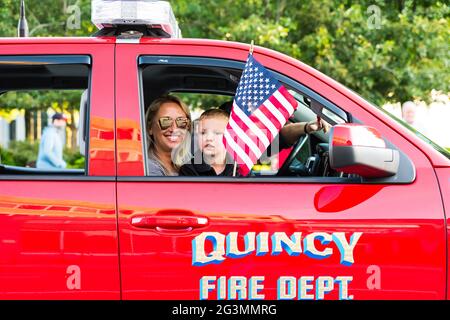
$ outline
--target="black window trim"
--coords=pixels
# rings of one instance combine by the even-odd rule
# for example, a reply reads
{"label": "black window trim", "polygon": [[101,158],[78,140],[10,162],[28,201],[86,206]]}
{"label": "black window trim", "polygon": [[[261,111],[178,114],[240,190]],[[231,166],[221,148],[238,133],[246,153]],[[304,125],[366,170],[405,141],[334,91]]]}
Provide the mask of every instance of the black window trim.
{"label": "black window trim", "polygon": [[237,183],[241,184],[252,183],[250,184],[261,183],[265,184],[269,183],[274,184],[305,184],[328,185],[333,185],[337,184],[342,185],[356,184],[361,185],[398,185],[409,184],[412,182],[406,181],[386,181],[379,179],[364,179],[357,177],[324,177],[320,176],[310,177],[299,177],[295,176],[291,177],[264,176],[240,177],[222,177],[206,176],[200,177],[178,176],[172,176],[168,177],[162,176],[117,176],[117,182],[151,182],[174,183]]}
{"label": "black window trim", "polygon": [[[400,150],[389,141],[387,141],[388,146],[400,151],[400,155],[401,163],[398,174],[392,177],[379,179],[351,178],[327,177],[249,177],[245,178],[205,177],[158,177],[146,176],[142,177],[118,176],[117,181],[125,181],[129,182],[133,181],[176,182],[226,182],[253,183],[300,183],[305,184],[309,183],[330,184],[350,184],[354,183],[363,184],[384,184],[388,185],[397,184],[409,184],[415,182],[416,174],[415,168],[411,160]],[[148,65],[188,65],[220,67],[239,70],[243,70],[245,63],[241,61],[221,58],[178,56],[150,55],[146,54],[138,57],[139,77],[139,91],[141,102],[141,113],[143,113],[142,74],[143,66]],[[361,124],[361,121],[309,88],[293,79],[269,68],[279,80],[308,98],[316,101],[340,117],[348,123],[357,123]],[[147,155],[144,158],[144,171],[147,175]],[[141,131],[145,129],[145,119],[142,119]],[[147,140],[145,135],[143,148],[147,148]],[[144,151],[144,155],[148,154]]]}
{"label": "black window trim", "polygon": [[[324,177],[320,176],[314,177],[278,177],[274,176],[266,177],[262,176],[254,177],[183,177],[180,176],[162,177],[147,176],[147,153],[148,152],[144,152],[144,171],[146,176],[117,176],[117,182],[196,182],[219,183],[279,183],[324,184],[411,184],[415,179],[415,170],[410,178],[397,180],[393,177],[386,179],[370,179],[356,178]],[[241,61],[228,59],[201,57],[147,55],[142,55],[138,57],[138,64],[139,86],[141,122],[141,126],[142,134],[146,127],[143,100],[143,66],[154,65],[189,65],[202,66],[221,67],[239,70],[243,70],[245,63]],[[293,79],[282,74],[272,69],[270,69],[279,80],[303,95],[318,102],[328,109],[336,114],[347,122],[355,122],[360,123],[359,119],[354,119],[351,115],[317,93],[309,88]],[[146,133],[143,145],[144,150],[148,149]]]}
{"label": "black window trim", "polygon": [[85,144],[85,166],[83,175],[64,174],[64,170],[58,171],[51,174],[40,173],[37,169],[35,174],[0,174],[0,181],[20,180],[53,181],[62,181],[66,180],[71,181],[116,181],[116,176],[89,176],[89,161],[90,113],[91,92],[92,84],[92,57],[88,54],[58,54],[54,55],[50,54],[42,54],[32,55],[0,55],[0,65],[14,65],[19,63],[23,65],[73,65],[71,64],[86,65],[89,67],[88,83],[88,91],[87,106],[85,116],[86,120],[85,127],[85,132],[82,136],[86,139]]}
{"label": "black window trim", "polygon": [[[177,56],[143,55],[138,58],[138,64],[141,70],[143,65],[189,65],[202,66],[221,67],[243,71],[246,62],[229,59],[201,57]],[[303,95],[318,102],[347,122],[352,122],[351,115],[340,108],[311,89],[291,78],[282,74],[275,70],[267,68],[273,73],[277,79],[298,91]],[[142,79],[142,74],[140,78]]]}
{"label": "black window trim", "polygon": [[40,65],[38,64],[51,65],[55,65],[78,64],[83,64],[91,66],[92,64],[92,59],[90,55],[0,55],[0,65],[13,65],[18,63]]}
{"label": "black window trim", "polygon": [[238,182],[239,184],[252,183],[287,183],[296,184],[300,183],[305,184],[355,184],[353,183],[361,184],[361,179],[359,178],[322,177],[284,177],[268,176],[266,177],[262,176],[254,177],[256,176],[248,177],[222,177],[206,176],[200,177],[178,176],[162,177],[148,176],[117,176],[117,182],[180,182],[189,183],[193,182],[208,183],[234,183]]}
{"label": "black window trim", "polygon": [[100,182],[107,181],[116,181],[116,176],[93,176],[71,175],[54,174],[50,175],[41,175],[37,174],[35,175],[0,175],[0,181],[59,181],[79,182],[86,181],[96,181]]}

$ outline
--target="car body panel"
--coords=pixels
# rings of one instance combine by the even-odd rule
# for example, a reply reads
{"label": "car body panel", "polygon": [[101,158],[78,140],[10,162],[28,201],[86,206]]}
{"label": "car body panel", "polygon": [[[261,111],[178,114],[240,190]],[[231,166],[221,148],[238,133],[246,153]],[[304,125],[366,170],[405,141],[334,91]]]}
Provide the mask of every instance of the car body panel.
{"label": "car body panel", "polygon": [[93,176],[115,176],[115,165],[114,116],[114,69],[110,66],[114,66],[114,44],[105,44],[94,46],[89,45],[69,44],[35,44],[9,45],[0,47],[0,55],[76,55],[91,55],[93,60],[91,76],[91,86],[90,90],[91,94],[90,104],[93,106],[90,113],[90,126],[89,174]]}
{"label": "car body panel", "polygon": [[[288,182],[275,179],[271,181],[206,179],[197,181],[145,177],[144,162],[145,158],[141,92],[137,61],[140,55],[207,57],[245,62],[250,46],[241,43],[196,39],[159,39],[143,38],[135,44],[124,44],[122,40],[111,37],[87,38],[54,38],[0,39],[0,55],[55,54],[87,54],[93,58],[91,81],[88,179],[0,179],[0,279],[0,297],[8,299],[191,299],[199,299],[200,278],[204,276],[265,276],[265,299],[277,299],[276,286],[278,277],[325,276],[353,276],[349,293],[356,299],[443,299],[448,298],[448,242],[450,234],[445,216],[449,211],[449,160],[392,119],[347,88],[311,67],[280,53],[255,46],[254,55],[265,66],[301,83],[350,114],[359,122],[377,129],[383,137],[400,150],[412,161],[416,171],[416,180],[407,184],[337,184],[303,180]],[[253,254],[238,258],[227,258],[223,263],[193,266],[193,239],[204,232],[238,233],[238,247],[243,250],[245,234],[249,232],[285,233],[288,237],[295,232],[301,232],[303,236],[317,232],[333,233],[344,232],[347,238],[355,232],[363,232],[355,248],[353,266],[343,265],[339,259],[339,249],[335,243],[328,245],[334,254],[322,260],[312,258],[303,253],[296,257],[288,254],[257,256]],[[207,217],[209,225],[193,230],[142,229],[132,225],[132,218],[144,215],[152,217],[168,215]],[[340,298],[336,285],[327,298]]]}
{"label": "car body panel", "polygon": [[[312,74],[300,66],[296,67],[268,51],[256,49],[254,55],[263,65],[298,81],[346,111],[365,124],[377,128],[381,134],[410,158],[416,169],[416,179],[412,184],[390,185],[339,185],[315,183],[254,183],[236,182],[222,183],[217,180],[190,182],[177,177],[171,180],[130,178],[142,176],[143,164],[119,161],[117,195],[118,199],[123,299],[199,299],[199,279],[203,276],[266,276],[268,299],[276,299],[275,282],[279,276],[325,276],[354,275],[351,293],[357,299],[443,299],[445,295],[446,263],[445,258],[446,243],[443,211],[434,170],[429,159],[416,145],[405,139],[398,133],[399,126],[393,121],[387,121],[369,106],[362,107],[338,91],[334,86]],[[336,257],[318,262],[304,256],[294,257],[286,255],[229,259],[221,264],[198,267],[192,265],[192,240],[202,232],[239,232],[241,245],[246,232],[284,232],[289,235],[295,232],[347,232],[347,236],[358,229],[363,233],[357,249],[357,261],[352,267],[342,266]],[[116,90],[123,89],[116,104],[117,128],[123,129],[119,121],[126,118],[136,131],[141,120],[137,58],[142,55],[160,55],[166,57],[187,55],[245,61],[249,49],[245,46],[208,45],[198,43],[142,40],[140,45],[117,44],[117,74],[128,74],[127,78],[119,81]],[[140,229],[131,225],[132,217],[143,215],[155,216],[182,211],[182,214],[209,218],[209,225],[199,230],[177,232]],[[379,268],[381,276],[381,288],[370,286],[372,268]],[[118,159],[122,150],[122,143],[118,143]],[[330,297],[338,298],[335,291]],[[134,139],[139,146],[141,139]]]}
{"label": "car body panel", "polygon": [[[340,187],[316,184],[241,184],[153,182],[118,182],[118,201],[121,212],[119,216],[123,299],[199,299],[199,281],[202,276],[266,276],[266,299],[276,299],[274,288],[277,278],[284,276],[354,276],[350,292],[357,299],[443,299],[445,295],[445,244],[442,211],[438,206],[403,205],[409,197],[400,186],[371,186],[372,190],[349,207],[348,201],[360,190],[359,186],[345,185]],[[324,260],[309,259],[304,255],[294,257],[286,255],[258,257],[254,255],[238,259],[228,259],[221,264],[198,267],[192,265],[192,239],[201,232],[219,232],[226,235],[230,232],[239,232],[241,250],[244,245],[243,236],[249,231],[258,232],[286,232],[289,236],[294,232],[310,233],[315,232],[346,232],[348,238],[355,231],[364,232],[355,250],[355,262],[351,267],[341,265],[336,255]],[[209,225],[201,230],[177,234],[162,231],[138,229],[130,225],[131,218],[138,213],[151,215],[164,210],[173,212],[177,209],[189,210],[195,215],[209,217]],[[371,273],[369,267],[380,269],[381,287],[369,289]],[[436,200],[437,194],[428,193],[417,197],[425,203]],[[174,189],[179,190],[176,197],[172,197],[168,207],[167,197],[174,194]],[[279,203],[293,203],[288,206]]]}
{"label": "car body panel", "polygon": [[117,248],[117,240],[114,198],[114,182],[99,182],[89,181],[85,182],[47,181],[0,181],[0,200],[1,246],[0,273],[1,281],[0,295],[1,299],[118,299],[120,295]]}
{"label": "car body panel", "polygon": [[0,55],[88,55],[92,57],[91,93],[90,110],[89,177],[78,176],[46,177],[27,177],[0,179],[0,250],[2,254],[0,260],[0,298],[5,299],[120,299],[120,279],[118,257],[116,222],[115,188],[114,91],[114,44],[91,45],[66,43],[62,44],[43,43],[35,44],[31,41],[15,41],[14,44],[3,45],[4,40],[0,40]]}
{"label": "car body panel", "polygon": [[438,178],[439,182],[440,190],[442,197],[443,204],[446,216],[447,243],[447,299],[450,299],[450,294],[448,288],[450,288],[450,281],[449,274],[450,270],[449,266],[450,262],[450,249],[449,245],[450,237],[450,227],[449,229],[450,223],[450,167],[445,168],[436,168],[436,174]]}

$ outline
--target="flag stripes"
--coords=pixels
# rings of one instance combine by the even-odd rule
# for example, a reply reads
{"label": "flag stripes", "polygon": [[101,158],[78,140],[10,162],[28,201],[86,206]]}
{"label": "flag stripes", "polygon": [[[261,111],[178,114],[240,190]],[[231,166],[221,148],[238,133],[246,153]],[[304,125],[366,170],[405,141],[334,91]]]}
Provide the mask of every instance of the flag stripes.
{"label": "flag stripes", "polygon": [[296,109],[298,104],[294,97],[289,93],[287,89],[283,86],[250,54],[237,89],[228,125],[224,135],[223,142],[228,152],[239,165],[240,170],[240,174],[244,176],[248,175],[254,165],[262,155],[278,134],[281,129]]}

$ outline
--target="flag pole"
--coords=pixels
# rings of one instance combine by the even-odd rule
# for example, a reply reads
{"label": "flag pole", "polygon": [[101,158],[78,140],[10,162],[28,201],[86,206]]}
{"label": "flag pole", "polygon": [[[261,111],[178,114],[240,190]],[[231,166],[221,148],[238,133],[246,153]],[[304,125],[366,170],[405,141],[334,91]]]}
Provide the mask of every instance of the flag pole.
{"label": "flag pole", "polygon": [[254,47],[254,40],[251,41],[251,42],[249,54],[252,55],[253,55]]}
{"label": "flag pole", "polygon": [[[250,46],[249,54],[252,55],[253,55],[254,47],[254,40],[252,40]],[[236,177],[237,169],[237,163],[238,162],[234,161],[233,173],[233,177]]]}

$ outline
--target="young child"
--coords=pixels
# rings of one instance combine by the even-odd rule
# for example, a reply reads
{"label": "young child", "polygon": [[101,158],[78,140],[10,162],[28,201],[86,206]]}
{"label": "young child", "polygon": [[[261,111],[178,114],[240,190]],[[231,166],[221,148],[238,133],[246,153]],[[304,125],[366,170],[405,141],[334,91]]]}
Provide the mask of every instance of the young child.
{"label": "young child", "polygon": [[189,163],[180,167],[179,175],[184,176],[233,176],[233,162],[227,157],[227,153],[222,141],[225,130],[229,119],[229,115],[226,111],[219,109],[211,109],[202,113],[199,119],[198,130],[198,138],[199,152],[195,154]]}
{"label": "young child", "polygon": [[[199,119],[198,133],[199,152],[197,152],[188,164],[184,164],[180,169],[179,175],[184,176],[233,176],[234,166],[234,161],[227,153],[222,141],[225,130],[229,119],[229,115],[227,111],[220,109],[211,109],[202,113]],[[280,149],[285,149],[290,148],[290,143],[295,143],[301,135],[310,133],[321,130],[328,131],[329,127],[322,119],[315,121],[286,124],[281,130],[279,135],[280,143]],[[236,173],[237,177],[240,174]]]}

